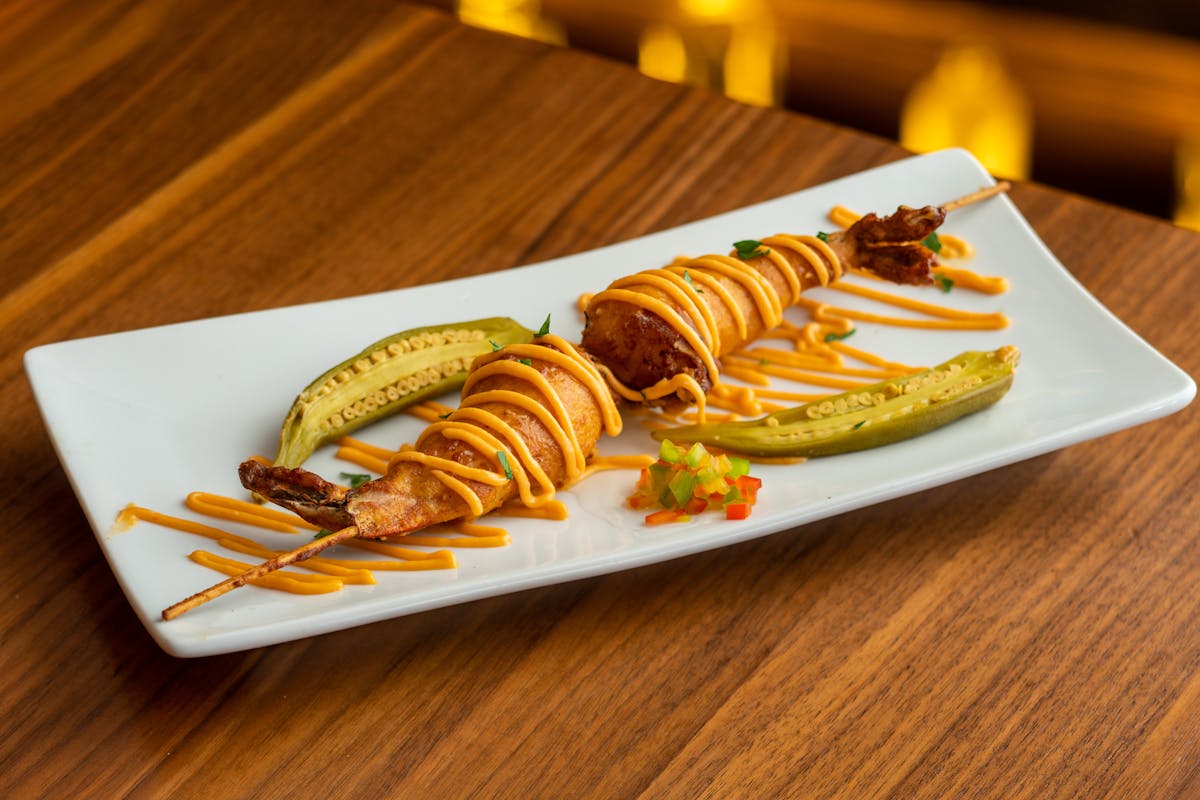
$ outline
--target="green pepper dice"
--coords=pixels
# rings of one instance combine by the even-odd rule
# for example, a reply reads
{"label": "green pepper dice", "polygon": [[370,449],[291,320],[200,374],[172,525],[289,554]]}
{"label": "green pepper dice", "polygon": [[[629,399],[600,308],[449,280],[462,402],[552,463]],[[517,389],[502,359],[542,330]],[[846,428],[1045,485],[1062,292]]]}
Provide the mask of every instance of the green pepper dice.
{"label": "green pepper dice", "polygon": [[753,420],[692,425],[652,432],[658,440],[669,438],[676,442],[696,442],[745,455],[769,457],[810,457],[832,455],[872,448],[918,436],[997,402],[1009,390],[1020,355],[1016,346],[1006,346],[994,351],[968,351],[930,370],[893,379],[775,413]]}
{"label": "green pepper dice", "polygon": [[463,386],[473,358],[508,344],[530,342],[534,333],[508,318],[488,318],[479,320],[410,329],[384,338],[319,376],[299,394],[282,425],[275,466],[298,467],[321,445],[417,403]]}

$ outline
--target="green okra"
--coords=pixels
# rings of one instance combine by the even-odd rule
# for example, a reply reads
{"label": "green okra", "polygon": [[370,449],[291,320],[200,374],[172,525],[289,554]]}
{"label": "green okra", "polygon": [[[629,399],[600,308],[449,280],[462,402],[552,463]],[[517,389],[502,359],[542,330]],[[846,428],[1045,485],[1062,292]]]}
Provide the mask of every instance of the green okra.
{"label": "green okra", "polygon": [[383,338],[319,376],[299,394],[283,422],[275,466],[298,467],[321,445],[414,404],[462,387],[474,358],[505,345],[532,341],[533,333],[509,318],[491,318],[411,329]]}
{"label": "green okra", "polygon": [[1016,346],[1006,346],[994,351],[967,351],[932,369],[896,378],[778,412],[753,420],[700,424],[655,431],[652,435],[659,440],[695,442],[746,455],[770,457],[810,457],[832,455],[872,448],[918,436],[997,402],[1009,390],[1020,355]]}

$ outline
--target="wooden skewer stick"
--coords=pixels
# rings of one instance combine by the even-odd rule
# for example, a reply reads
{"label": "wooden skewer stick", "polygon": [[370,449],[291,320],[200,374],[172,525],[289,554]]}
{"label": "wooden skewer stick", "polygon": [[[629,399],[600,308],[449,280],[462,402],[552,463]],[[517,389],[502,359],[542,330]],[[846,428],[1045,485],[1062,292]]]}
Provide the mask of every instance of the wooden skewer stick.
{"label": "wooden skewer stick", "polygon": [[944,204],[942,207],[947,213],[951,211],[1008,191],[1011,187],[1011,183],[1007,181],[1001,181],[991,186],[985,187],[969,194]]}
{"label": "wooden skewer stick", "polygon": [[330,546],[358,536],[357,526],[349,526],[322,538],[316,539],[300,547],[264,562],[238,575],[230,577],[165,609],[162,613],[163,620],[174,619],[185,612],[216,598],[253,580],[290,564],[312,557]]}

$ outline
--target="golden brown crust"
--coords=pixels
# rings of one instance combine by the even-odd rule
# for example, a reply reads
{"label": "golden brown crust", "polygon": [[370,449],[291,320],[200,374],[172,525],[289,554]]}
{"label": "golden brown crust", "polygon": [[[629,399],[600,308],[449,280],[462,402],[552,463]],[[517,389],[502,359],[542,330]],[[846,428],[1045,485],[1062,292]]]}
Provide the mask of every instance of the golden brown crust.
{"label": "golden brown crust", "polygon": [[675,329],[657,315],[643,309],[618,301],[599,302],[589,308],[581,344],[584,350],[597,362],[607,367],[619,381],[632,388],[643,389],[653,385],[664,375],[686,374],[693,376],[705,391],[711,389],[712,381],[700,357]]}
{"label": "golden brown crust", "polygon": [[[645,390],[663,379],[683,374],[692,376],[706,393],[711,389],[716,376],[711,376],[700,355],[672,325],[651,311],[621,300],[598,299],[588,306],[581,346],[597,362],[609,369],[617,379],[632,389]],[[754,298],[738,281],[726,275],[707,273],[703,280],[718,282],[722,292],[704,288],[699,275],[688,278],[701,289],[695,293],[696,301],[703,304],[715,322],[721,344],[712,354],[719,357],[740,347],[762,334],[765,327]],[[783,270],[768,256],[759,256],[742,261],[745,265],[761,274],[785,304],[792,300],[793,290]],[[666,293],[651,284],[629,283],[623,287],[666,303],[693,329],[697,329],[697,321]],[[800,281],[802,291],[821,284],[820,278],[804,258],[785,248],[778,248],[778,252],[794,269]],[[683,400],[690,405],[692,398],[671,396],[667,402]],[[745,333],[738,325],[739,316],[744,323]]]}
{"label": "golden brown crust", "polygon": [[[269,467],[248,460],[238,471],[245,487],[297,512],[303,518],[332,530],[354,524],[363,538],[374,538],[402,534],[471,515],[465,500],[439,480],[431,468],[417,462],[393,461],[387,474],[348,492],[304,470]],[[577,440],[586,455],[594,449],[602,427],[600,410],[589,388],[564,368],[534,359],[531,366],[543,376],[566,409]],[[558,442],[536,414],[507,402],[489,402],[478,405],[512,427],[553,484],[561,487],[570,470]],[[483,470],[495,470],[494,454],[480,452],[475,446],[434,431],[420,441],[419,452]],[[492,375],[476,382],[464,396],[464,400],[491,390],[508,390],[531,398],[548,407],[551,401],[528,381],[506,375]],[[486,514],[517,495],[517,484],[511,480],[495,486],[468,479],[464,482],[478,498]]]}
{"label": "golden brown crust", "polygon": [[846,264],[898,284],[925,285],[933,283],[932,268],[937,265],[936,255],[922,244],[923,240],[936,230],[945,220],[946,212],[942,207],[928,206],[917,208],[901,206],[892,214],[882,218],[872,213],[865,215],[844,232],[831,235],[828,241]]}
{"label": "golden brown crust", "polygon": [[[581,347],[597,362],[607,368],[619,381],[631,389],[644,390],[679,374],[691,375],[706,393],[718,377],[710,374],[704,360],[669,321],[634,303],[600,294],[588,305]],[[846,231],[828,236],[827,243],[842,265],[860,268],[897,283],[924,284],[932,282],[931,269],[937,258],[920,242],[944,222],[945,209],[931,206],[915,209],[902,206],[893,214],[882,218],[870,213]],[[711,352],[717,358],[744,346],[765,332],[766,323],[753,296],[737,279],[705,269],[704,280],[717,282],[723,291],[705,290],[699,279],[705,258],[689,262],[698,273],[688,279],[698,290],[693,296],[715,321],[720,342]],[[820,249],[810,248],[825,266],[823,276],[796,250],[783,244],[769,248],[791,266],[802,293],[838,276],[839,269]],[[796,289],[773,257],[762,255],[742,260],[742,264],[763,276],[784,307],[794,301]],[[649,282],[638,283],[635,278],[622,280],[620,287],[665,303],[697,333],[701,323],[666,292]],[[673,394],[662,402],[691,404],[692,398]]]}

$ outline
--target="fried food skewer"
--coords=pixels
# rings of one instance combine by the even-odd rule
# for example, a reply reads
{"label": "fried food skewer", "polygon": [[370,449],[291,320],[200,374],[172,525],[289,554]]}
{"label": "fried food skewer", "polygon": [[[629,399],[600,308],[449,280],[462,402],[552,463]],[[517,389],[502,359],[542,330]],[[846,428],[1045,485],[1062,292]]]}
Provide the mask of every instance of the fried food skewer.
{"label": "fried food skewer", "polygon": [[[162,611],[166,621],[284,566],[301,561],[351,537],[380,538],[417,530],[441,522],[479,517],[519,494],[525,505],[537,506],[584,469],[602,429],[615,437],[621,430],[620,418],[608,387],[628,400],[701,400],[717,377],[716,358],[747,343],[779,323],[785,296],[794,303],[804,290],[839,279],[846,263],[898,283],[929,284],[936,259],[921,241],[940,226],[949,212],[1007,190],[1010,184],[1002,182],[939,206],[903,207],[884,219],[869,213],[845,231],[820,237],[771,236],[738,256],[707,256],[617,280],[590,302],[581,346],[584,353],[560,337],[544,335],[528,345],[510,345],[474,360],[458,411],[426,429],[413,448],[403,450],[389,463],[386,475],[349,491],[304,470],[273,467],[248,459],[238,471],[244,487],[336,532],[224,580]],[[665,385],[655,399],[646,390]],[[650,311],[664,312],[674,326]],[[531,478],[542,491],[534,494]],[[684,391],[676,389],[682,374]]]}
{"label": "fried food skewer", "polygon": [[940,206],[948,213],[952,211],[1008,191],[1011,187],[1011,182],[1004,180],[951,201]]}
{"label": "fried food skewer", "polygon": [[162,619],[168,621],[192,609],[243,585],[293,563],[311,558],[327,548],[359,535],[356,527],[350,526],[308,543],[303,546],[277,556],[252,568],[209,587],[163,610]]}
{"label": "fried food skewer", "polygon": [[300,514],[309,521],[338,532],[263,563],[241,575],[227,579],[163,611],[167,620],[281,567],[311,557],[327,547],[353,537],[382,538],[422,529],[437,523],[482,516],[516,496],[532,508],[550,501],[558,489],[582,473],[602,431],[614,436],[620,433],[621,419],[615,403],[598,370],[572,343],[547,333],[530,344],[514,344],[477,358],[472,364],[459,409],[426,429],[413,447],[394,456],[385,475],[349,491],[300,468],[269,467],[251,458],[239,466],[239,477],[246,488]]}
{"label": "fried food skewer", "polygon": [[948,212],[980,201],[1010,188],[1004,181],[941,205],[916,208],[902,206],[886,217],[868,213],[843,231],[815,236],[778,235],[736,243],[734,253],[677,260],[665,268],[647,270],[616,280],[586,303],[582,346],[603,368],[614,392],[629,401],[663,406],[671,411],[702,402],[719,378],[718,359],[742,347],[778,325],[786,308],[797,303],[804,291],[837,282],[850,267],[899,284],[932,285],[936,254],[925,245],[926,238],[941,226]]}

